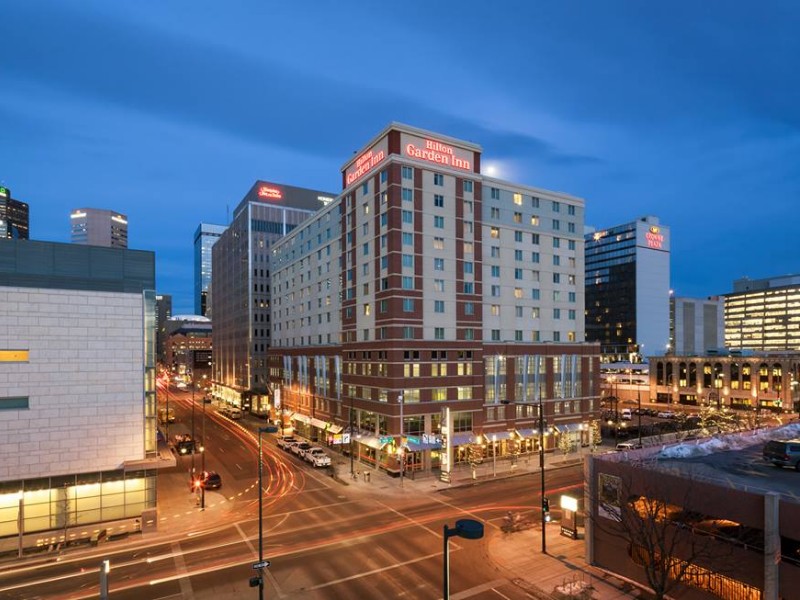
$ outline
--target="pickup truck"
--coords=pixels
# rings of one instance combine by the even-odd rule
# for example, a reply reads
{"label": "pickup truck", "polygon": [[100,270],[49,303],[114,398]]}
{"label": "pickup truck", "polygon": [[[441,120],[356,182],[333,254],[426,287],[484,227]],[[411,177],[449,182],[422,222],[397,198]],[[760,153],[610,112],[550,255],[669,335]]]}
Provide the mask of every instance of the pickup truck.
{"label": "pickup truck", "polygon": [[283,436],[277,440],[277,447],[288,451],[290,446],[298,440],[292,436]]}
{"label": "pickup truck", "polygon": [[321,447],[312,447],[303,454],[304,459],[315,467],[325,467],[331,465],[331,459],[325,453]]}

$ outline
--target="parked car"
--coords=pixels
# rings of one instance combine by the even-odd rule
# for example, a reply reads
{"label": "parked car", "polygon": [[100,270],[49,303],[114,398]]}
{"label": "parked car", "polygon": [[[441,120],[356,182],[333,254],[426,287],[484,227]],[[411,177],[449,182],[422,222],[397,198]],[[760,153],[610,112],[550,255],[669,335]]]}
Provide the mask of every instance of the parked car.
{"label": "parked car", "polygon": [[625,442],[616,444],[616,451],[629,451],[639,449],[643,447],[637,442]]}
{"label": "parked car", "polygon": [[227,416],[232,419],[241,419],[243,415],[243,414],[242,410],[237,407],[230,407]]}
{"label": "parked car", "polygon": [[311,448],[311,444],[307,442],[298,442],[300,443],[293,444],[290,449],[292,453],[301,458],[305,452]]}
{"label": "parked car", "polygon": [[189,454],[193,454],[196,449],[195,440],[188,434],[176,434],[175,437],[175,446],[179,454],[184,455]]}
{"label": "parked car", "polygon": [[676,413],[672,411],[659,411],[656,416],[660,418],[662,418],[673,419],[677,417]]}
{"label": "parked car", "polygon": [[321,447],[311,447],[304,453],[303,458],[315,467],[323,467],[331,465],[331,459],[325,453]]}
{"label": "parked car", "polygon": [[631,409],[627,408],[623,408],[621,412],[621,416],[622,420],[628,420],[628,421],[632,420],[632,413]]}
{"label": "parked car", "polygon": [[221,488],[222,482],[221,476],[217,472],[213,471],[206,471],[202,473],[201,481],[201,485],[206,489],[217,489]]}
{"label": "parked car", "polygon": [[790,440],[771,440],[763,447],[763,456],[764,460],[770,462],[777,467],[792,466],[798,471],[800,471],[800,439],[792,439]]}
{"label": "parked car", "polygon": [[293,436],[284,436],[277,439],[277,447],[288,451],[290,446],[294,443],[296,443],[299,441]]}

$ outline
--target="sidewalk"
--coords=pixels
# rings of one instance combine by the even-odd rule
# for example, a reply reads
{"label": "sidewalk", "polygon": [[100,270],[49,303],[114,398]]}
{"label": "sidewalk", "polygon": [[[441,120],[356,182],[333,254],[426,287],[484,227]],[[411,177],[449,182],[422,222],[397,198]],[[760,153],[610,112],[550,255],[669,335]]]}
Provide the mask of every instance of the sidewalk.
{"label": "sidewalk", "polygon": [[[640,591],[627,582],[586,563],[583,535],[583,527],[579,527],[579,540],[560,535],[560,521],[555,520],[547,524],[546,539],[547,554],[541,553],[541,525],[537,522],[532,529],[506,534],[493,527],[486,529],[487,555],[505,576],[533,597],[542,600],[574,598],[578,599],[611,600],[641,597]],[[513,467],[508,461],[502,460],[495,465],[490,461],[476,467],[474,479],[470,468],[454,470],[449,484],[431,476],[405,477],[401,484],[400,480],[362,464],[356,463],[354,468],[360,473],[356,480],[351,479],[349,462],[345,461],[337,465],[340,483],[347,485],[349,490],[367,494],[379,495],[388,493],[395,494],[435,493],[442,490],[477,484],[539,472],[539,456],[521,457]],[[584,456],[590,453],[590,448],[583,448],[579,451],[570,453],[565,457],[559,452],[547,454],[545,458],[545,472],[582,464]],[[561,513],[552,497],[551,506],[557,518]],[[365,480],[363,473],[368,468],[371,472],[370,481]],[[603,446],[597,449],[596,453],[607,452],[612,448]]]}

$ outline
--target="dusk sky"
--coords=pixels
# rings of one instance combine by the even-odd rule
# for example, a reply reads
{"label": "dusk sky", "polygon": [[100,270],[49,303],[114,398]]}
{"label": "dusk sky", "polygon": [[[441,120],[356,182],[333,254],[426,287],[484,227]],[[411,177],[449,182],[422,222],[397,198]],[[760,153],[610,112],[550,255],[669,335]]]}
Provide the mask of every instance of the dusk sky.
{"label": "dusk sky", "polygon": [[108,208],[129,216],[129,247],[157,251],[158,293],[173,294],[173,313],[193,313],[193,233],[201,221],[222,224],[257,178],[338,193],[341,164],[391,120],[479,143],[483,148],[483,167],[494,166],[502,179],[573,194],[586,200],[586,224],[604,228],[648,214],[658,216],[672,231],[672,285],[677,295],[698,297],[730,292],[733,280],[745,275],[756,278],[799,272],[800,124],[800,2],[711,0],[655,3],[642,1],[396,2],[142,1],[138,2],[5,0],[0,6],[3,35],[0,50],[0,179],[16,198],[30,203],[32,240],[69,241],[69,211],[79,207]]}

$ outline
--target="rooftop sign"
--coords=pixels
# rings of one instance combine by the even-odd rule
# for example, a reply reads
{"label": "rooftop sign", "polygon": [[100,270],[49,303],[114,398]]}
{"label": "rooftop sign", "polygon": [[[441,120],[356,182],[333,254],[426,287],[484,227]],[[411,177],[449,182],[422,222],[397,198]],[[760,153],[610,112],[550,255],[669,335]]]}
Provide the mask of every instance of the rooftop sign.
{"label": "rooftop sign", "polygon": [[345,185],[347,186],[355,182],[371,171],[387,157],[388,152],[386,139],[385,137],[360,155],[356,159],[345,171]]}
{"label": "rooftop sign", "polygon": [[264,185],[259,186],[257,194],[259,198],[270,199],[275,199],[279,200],[283,198],[283,193],[281,189],[272,186]]}
{"label": "rooftop sign", "polygon": [[454,147],[447,145],[435,140],[425,139],[415,143],[411,142],[404,144],[403,151],[406,156],[468,171],[472,171],[472,160],[456,155]]}

